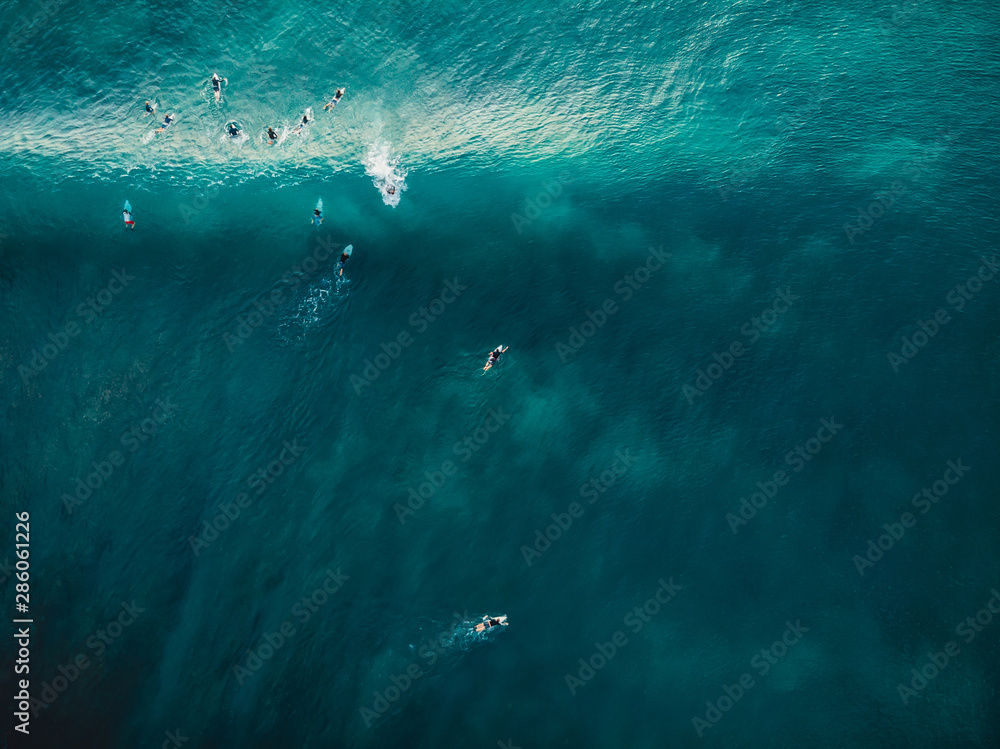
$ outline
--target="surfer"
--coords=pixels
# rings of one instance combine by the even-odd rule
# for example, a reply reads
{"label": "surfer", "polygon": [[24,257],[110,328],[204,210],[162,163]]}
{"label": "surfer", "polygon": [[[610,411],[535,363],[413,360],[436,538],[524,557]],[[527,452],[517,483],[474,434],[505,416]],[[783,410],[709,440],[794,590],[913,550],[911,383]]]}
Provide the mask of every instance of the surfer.
{"label": "surfer", "polygon": [[155,113],[156,105],[147,100],[145,102],[145,111],[146,115],[153,114]]}
{"label": "surfer", "polygon": [[173,123],[174,117],[171,113],[165,116],[161,127],[155,130],[155,133],[159,133],[164,131]]}
{"label": "surfer", "polygon": [[312,221],[317,227],[321,224],[323,220],[323,216],[321,210],[315,207],[313,216]]}
{"label": "surfer", "polygon": [[309,120],[308,112],[304,114],[302,120],[292,133],[294,134],[300,134],[305,126],[309,123],[310,119]]}
{"label": "surfer", "polygon": [[345,265],[348,259],[351,255],[353,251],[353,245],[348,245],[344,250],[339,260],[338,267],[340,276],[343,276]]}
{"label": "surfer", "polygon": [[483,369],[484,372],[489,370],[493,365],[499,361],[500,355],[506,351],[509,348],[505,346],[498,346],[497,348],[490,352],[488,360]]}
{"label": "surfer", "polygon": [[233,138],[236,138],[240,136],[241,132],[238,127],[237,123],[233,122],[230,122],[226,125],[228,134]]}
{"label": "surfer", "polygon": [[268,141],[268,145],[273,145],[278,139],[278,135],[272,127],[268,127],[267,130]]}
{"label": "surfer", "polygon": [[328,104],[324,106],[324,111],[330,110],[335,107],[345,93],[345,88],[338,88],[336,92],[331,100]]}
{"label": "surfer", "polygon": [[228,83],[228,78],[220,78],[217,73],[213,73],[211,80],[212,85],[216,102],[220,102],[221,92],[221,87],[223,82]]}
{"label": "surfer", "polygon": [[497,617],[484,616],[482,622],[476,624],[473,630],[476,633],[483,632],[498,626],[508,626],[507,617],[505,614]]}
{"label": "surfer", "polygon": [[123,211],[123,217],[126,228],[134,230],[134,220],[128,204],[126,204],[127,206]]}

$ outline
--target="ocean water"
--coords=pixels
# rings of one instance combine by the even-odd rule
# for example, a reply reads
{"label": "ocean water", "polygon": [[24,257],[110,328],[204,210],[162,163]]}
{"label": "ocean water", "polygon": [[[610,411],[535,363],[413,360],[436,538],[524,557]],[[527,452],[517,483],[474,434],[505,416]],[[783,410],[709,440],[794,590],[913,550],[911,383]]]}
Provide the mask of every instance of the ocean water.
{"label": "ocean water", "polygon": [[[1000,569],[997,453],[1000,385],[998,220],[1000,9],[994,2],[623,2],[155,3],[15,0],[0,4],[0,525],[4,616],[31,619],[27,674],[14,637],[0,650],[4,747],[993,747],[1000,741]],[[28,612],[16,612],[16,512],[30,514]],[[475,634],[471,627],[485,615],[509,615],[503,631]],[[15,715],[20,678],[29,679],[30,725]],[[510,346],[497,366],[482,372],[489,350]],[[207,81],[214,71],[226,79],[218,103]],[[322,108],[340,85],[347,93],[332,112]],[[345,245],[355,248],[341,277],[336,262]],[[122,227],[124,201],[133,207],[135,231]],[[308,108],[314,117],[298,136],[291,132]],[[268,125],[283,138],[265,146]]]}

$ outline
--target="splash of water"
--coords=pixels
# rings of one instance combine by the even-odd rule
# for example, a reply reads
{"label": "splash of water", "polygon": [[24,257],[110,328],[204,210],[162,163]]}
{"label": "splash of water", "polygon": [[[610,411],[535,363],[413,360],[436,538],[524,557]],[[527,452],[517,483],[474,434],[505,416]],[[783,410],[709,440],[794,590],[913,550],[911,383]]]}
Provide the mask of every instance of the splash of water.
{"label": "splash of water", "polygon": [[385,204],[394,207],[399,204],[401,193],[406,189],[405,178],[407,174],[407,170],[399,165],[398,157],[392,154],[391,147],[389,143],[380,138],[369,144],[365,159],[365,173],[373,178],[374,185],[380,192]]}

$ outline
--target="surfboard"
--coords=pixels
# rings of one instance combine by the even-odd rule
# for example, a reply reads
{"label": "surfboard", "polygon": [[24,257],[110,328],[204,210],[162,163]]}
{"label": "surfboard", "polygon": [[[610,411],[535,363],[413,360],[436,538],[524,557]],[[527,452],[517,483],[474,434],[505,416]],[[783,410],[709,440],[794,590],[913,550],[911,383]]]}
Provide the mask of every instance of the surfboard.
{"label": "surfboard", "polygon": [[124,204],[124,210],[129,212],[130,213],[132,212],[132,208],[129,201],[127,199]]}
{"label": "surfboard", "polygon": [[[487,362],[483,369],[483,373],[487,371],[492,367],[494,363],[488,358]],[[501,345],[496,348],[501,348],[501,355],[505,351],[507,347]],[[499,356],[496,361],[499,362]],[[492,350],[490,353],[492,354]]]}

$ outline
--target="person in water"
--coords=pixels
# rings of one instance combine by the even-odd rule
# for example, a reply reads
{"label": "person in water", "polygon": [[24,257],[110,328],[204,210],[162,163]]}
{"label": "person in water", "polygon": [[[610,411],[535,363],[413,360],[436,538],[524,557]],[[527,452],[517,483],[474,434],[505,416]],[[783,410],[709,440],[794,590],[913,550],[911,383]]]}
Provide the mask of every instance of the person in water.
{"label": "person in water", "polygon": [[305,126],[309,123],[309,119],[308,114],[304,114],[302,120],[293,132],[295,134],[300,134]]}
{"label": "person in water", "polygon": [[394,195],[396,191],[396,189],[395,185],[391,184],[387,187],[386,191],[388,195]]}
{"label": "person in water", "polygon": [[335,107],[345,93],[345,88],[338,88],[335,94],[331,100],[328,104],[324,106],[324,111],[330,110]]}
{"label": "person in water", "polygon": [[495,364],[499,361],[500,355],[506,351],[508,347],[504,346],[498,346],[497,348],[490,352],[488,361],[484,367],[484,372],[491,368]]}
{"label": "person in water", "polygon": [[482,622],[476,624],[473,630],[476,633],[484,632],[494,627],[501,626],[508,626],[507,618],[506,614],[498,617],[494,617],[484,616]]}
{"label": "person in water", "polygon": [[344,252],[340,257],[338,265],[339,273],[340,276],[343,276],[346,262],[350,256],[350,253]]}
{"label": "person in water", "polygon": [[211,80],[212,85],[216,102],[219,102],[221,97],[221,87],[223,82],[228,83],[228,78],[220,78],[217,73],[213,73]]}
{"label": "person in water", "polygon": [[230,122],[227,126],[227,130],[230,137],[234,138],[238,137],[241,133],[236,122]]}
{"label": "person in water", "polygon": [[319,208],[315,208],[313,217],[312,222],[318,227],[322,223],[323,219],[322,213]]}
{"label": "person in water", "polygon": [[145,111],[147,115],[155,113],[156,107],[155,103],[151,103],[148,99],[145,102]]}
{"label": "person in water", "polygon": [[126,228],[134,230],[134,221],[133,217],[131,213],[127,208],[123,212],[123,217]]}
{"label": "person in water", "polygon": [[272,127],[267,127],[267,135],[269,140],[267,145],[273,145],[277,140],[279,136]]}
{"label": "person in water", "polygon": [[171,114],[167,114],[164,118],[162,125],[154,132],[159,133],[165,131],[172,123],[175,117]]}

